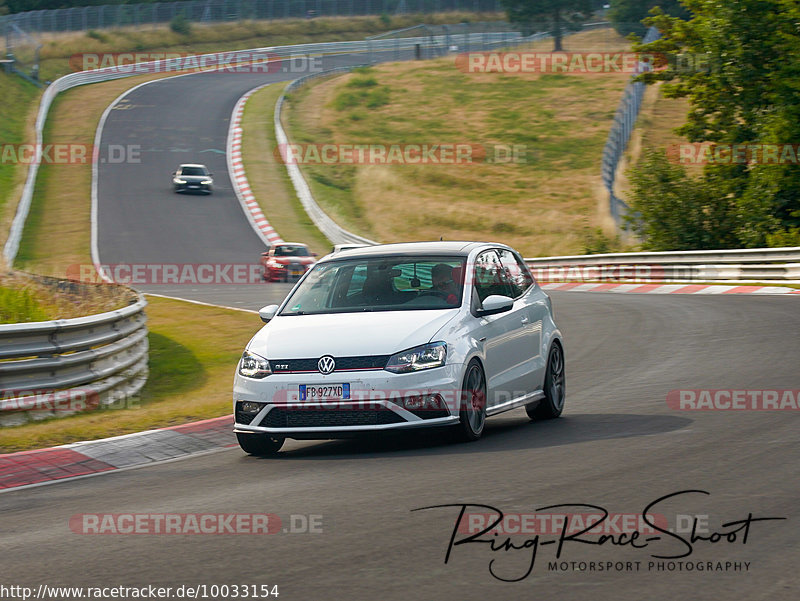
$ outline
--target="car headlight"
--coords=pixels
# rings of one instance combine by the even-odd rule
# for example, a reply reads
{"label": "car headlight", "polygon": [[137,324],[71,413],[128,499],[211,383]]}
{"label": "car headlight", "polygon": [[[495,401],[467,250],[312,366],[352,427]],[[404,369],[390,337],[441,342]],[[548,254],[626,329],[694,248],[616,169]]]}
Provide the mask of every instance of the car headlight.
{"label": "car headlight", "polygon": [[238,370],[239,375],[258,379],[266,377],[272,373],[269,361],[254,353],[245,350],[239,363]]}
{"label": "car headlight", "polygon": [[185,184],[186,182],[186,180],[180,179],[174,179],[174,182],[180,184]]}
{"label": "car headlight", "polygon": [[388,372],[399,373],[413,372],[443,366],[445,363],[447,351],[447,346],[445,342],[434,342],[400,352],[390,357],[385,368]]}
{"label": "car headlight", "polygon": [[208,185],[212,183],[212,180],[208,179],[204,180],[203,179],[200,183],[204,185]]}

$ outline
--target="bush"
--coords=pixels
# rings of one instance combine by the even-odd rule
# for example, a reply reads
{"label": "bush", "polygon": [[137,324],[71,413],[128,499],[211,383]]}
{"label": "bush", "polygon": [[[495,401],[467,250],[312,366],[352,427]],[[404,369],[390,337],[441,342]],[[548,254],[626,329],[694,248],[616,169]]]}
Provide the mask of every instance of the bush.
{"label": "bush", "polygon": [[191,33],[191,25],[189,21],[185,17],[184,13],[180,13],[175,16],[170,23],[170,28],[172,31],[181,35],[187,35]]}
{"label": "bush", "polygon": [[586,234],[584,240],[584,254],[588,255],[595,254],[602,254],[620,252],[622,244],[618,235],[610,237],[603,232],[601,228],[597,228]]}
{"label": "bush", "polygon": [[736,248],[741,243],[737,234],[740,228],[741,219],[734,196],[725,187],[725,181],[721,181],[690,177],[683,166],[670,163],[665,150],[647,149],[639,166],[629,171],[632,186],[631,213],[626,220],[635,233],[642,238],[644,250],[694,250]]}
{"label": "bush", "polygon": [[88,30],[86,34],[87,37],[103,42],[107,42],[107,36],[104,34],[95,30]]}

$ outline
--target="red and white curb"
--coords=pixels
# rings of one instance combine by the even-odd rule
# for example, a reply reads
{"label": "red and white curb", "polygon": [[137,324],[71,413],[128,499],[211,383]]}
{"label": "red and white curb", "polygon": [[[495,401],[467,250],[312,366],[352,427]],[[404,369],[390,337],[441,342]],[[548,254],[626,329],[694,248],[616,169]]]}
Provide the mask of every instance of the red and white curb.
{"label": "red and white curb", "polygon": [[245,105],[251,95],[270,84],[264,84],[249,91],[240,98],[235,106],[231,117],[227,142],[227,158],[229,174],[237,197],[247,217],[255,231],[260,235],[267,245],[272,245],[284,241],[270,224],[264,215],[253,194],[247,179],[243,165],[241,149],[243,131],[241,123]]}
{"label": "red and white curb", "polygon": [[548,290],[583,292],[643,293],[652,294],[743,294],[800,294],[800,290],[791,288],[774,286],[732,285],[667,284],[615,283],[541,283],[541,289]]}
{"label": "red and white curb", "polygon": [[221,417],[162,429],[152,430],[95,441],[80,442],[52,448],[0,455],[0,492],[22,487],[41,485],[60,480],[70,479],[176,459],[238,445],[233,435],[233,415]]}

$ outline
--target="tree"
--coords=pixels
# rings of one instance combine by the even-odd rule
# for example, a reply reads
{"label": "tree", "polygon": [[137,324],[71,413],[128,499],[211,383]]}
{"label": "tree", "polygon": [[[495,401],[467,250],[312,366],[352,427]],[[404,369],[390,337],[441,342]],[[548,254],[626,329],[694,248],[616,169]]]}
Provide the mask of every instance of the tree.
{"label": "tree", "polygon": [[618,34],[625,36],[634,33],[639,36],[643,36],[646,30],[642,22],[656,5],[666,13],[682,19],[687,19],[691,16],[686,8],[682,6],[679,0],[611,0],[608,16]]}
{"label": "tree", "polygon": [[554,38],[554,51],[563,51],[562,39],[565,29],[571,29],[584,22],[591,13],[593,3],[589,0],[501,0],[505,8],[510,22],[522,26],[523,33],[528,34],[542,30],[550,30]]}
{"label": "tree", "polygon": [[708,182],[689,177],[684,167],[671,163],[663,150],[647,149],[640,164],[629,172],[633,192],[630,199],[631,215],[627,220],[632,229],[643,241],[643,247],[647,250],[683,250],[733,248],[739,246],[739,219],[735,201],[730,198],[719,198],[715,187]]}
{"label": "tree", "polygon": [[[800,65],[793,57],[800,56],[800,7],[797,0],[683,0],[693,16],[688,22],[658,11],[644,23],[658,27],[663,37],[652,44],[635,46],[634,50],[687,56],[694,68],[672,66],[641,76],[646,81],[664,81],[665,96],[688,98],[691,106],[686,123],[676,131],[692,142],[706,142],[735,147],[771,145],[780,148],[797,145],[800,137]],[[754,162],[709,163],[692,183],[706,194],[706,211],[737,215],[731,226],[740,247],[755,247],[790,238],[800,225],[800,167],[796,159],[782,164],[762,164],[756,155]],[[658,192],[654,189],[648,202],[658,202]],[[645,222],[654,217],[643,212],[641,217]],[[643,223],[645,234],[653,224]]]}

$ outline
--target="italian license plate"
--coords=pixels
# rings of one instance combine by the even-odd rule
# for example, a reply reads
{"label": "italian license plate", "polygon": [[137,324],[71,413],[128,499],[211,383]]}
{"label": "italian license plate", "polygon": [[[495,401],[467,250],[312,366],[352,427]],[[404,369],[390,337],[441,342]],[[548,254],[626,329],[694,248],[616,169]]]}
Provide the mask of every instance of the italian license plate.
{"label": "italian license plate", "polygon": [[344,384],[316,385],[299,385],[299,396],[301,401],[334,401],[350,399],[350,383]]}

